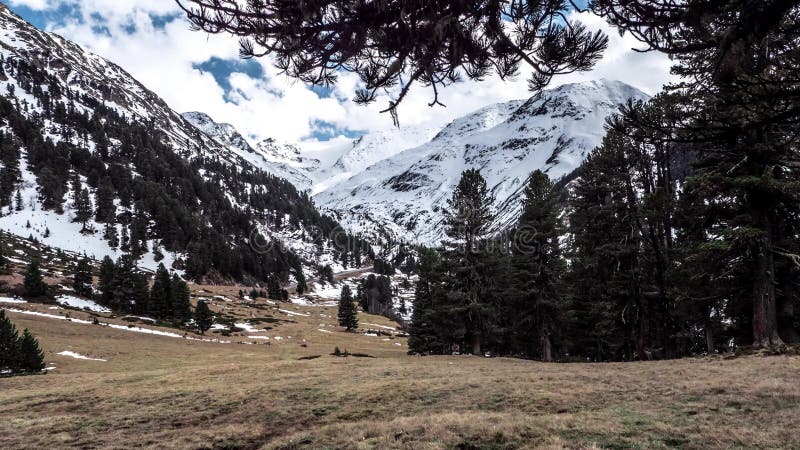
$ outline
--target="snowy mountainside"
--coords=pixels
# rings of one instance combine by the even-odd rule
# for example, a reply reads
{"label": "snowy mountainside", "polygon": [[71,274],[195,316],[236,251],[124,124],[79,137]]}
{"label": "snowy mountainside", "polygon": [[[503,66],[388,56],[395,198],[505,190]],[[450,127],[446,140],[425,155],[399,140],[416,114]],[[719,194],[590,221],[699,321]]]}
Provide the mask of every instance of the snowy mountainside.
{"label": "snowy mountainside", "polygon": [[[213,130],[200,130],[116,65],[56,35],[40,31],[0,3],[0,228],[24,238],[31,237],[48,245],[89,254],[97,258],[135,252],[141,266],[154,267],[159,260],[196,278],[211,275],[215,280],[248,278],[258,280],[275,275],[290,282],[303,270],[315,270],[318,260],[335,260],[330,242],[315,242],[314,260],[304,258],[313,252],[294,252],[311,245],[305,229],[319,229],[324,237],[339,224],[319,212],[307,196],[252,159],[260,156],[269,162],[284,161],[290,149],[275,149],[266,144],[253,148],[230,126]],[[277,240],[263,250],[252,243],[265,237]]]}
{"label": "snowy mountainside", "polygon": [[330,145],[321,145],[318,149],[309,148],[301,144],[282,142],[269,138],[252,145],[231,124],[215,122],[208,114],[200,112],[189,112],[181,114],[184,118],[216,142],[260,169],[290,181],[301,191],[308,191],[313,194],[326,190],[366,169],[376,163],[403,151],[423,144],[435,136],[439,129],[425,126],[407,126],[369,133],[351,141],[338,142]]}
{"label": "snowy mountainside", "polygon": [[314,199],[320,207],[330,212],[350,231],[376,237],[390,237],[395,240],[435,245],[442,239],[442,213],[463,171],[471,168],[480,170],[493,194],[496,217],[495,230],[503,229],[515,221],[521,209],[520,195],[532,170],[541,169],[555,179],[570,173],[580,165],[588,152],[603,141],[605,119],[629,99],[646,100],[649,96],[619,81],[601,80],[591,82],[563,85],[526,99],[491,105],[453,121],[429,141],[381,160],[349,178],[315,193]]}
{"label": "snowy mountainside", "polygon": [[311,188],[313,182],[310,173],[319,167],[319,160],[301,157],[299,148],[294,144],[278,142],[272,139],[267,139],[253,146],[230,124],[214,122],[210,116],[202,112],[188,112],[182,114],[182,117],[217,143],[222,146],[254,167],[289,181],[300,190],[305,191]]}

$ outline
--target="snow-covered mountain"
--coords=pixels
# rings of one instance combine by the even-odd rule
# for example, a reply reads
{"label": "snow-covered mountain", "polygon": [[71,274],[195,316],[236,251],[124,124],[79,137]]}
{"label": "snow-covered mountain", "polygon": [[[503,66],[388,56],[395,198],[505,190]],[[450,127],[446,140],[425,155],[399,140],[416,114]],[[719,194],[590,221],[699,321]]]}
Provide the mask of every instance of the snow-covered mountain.
{"label": "snow-covered mountain", "polygon": [[[119,256],[135,238],[144,251],[139,264],[153,269],[159,260],[188,272],[226,277],[263,279],[272,272],[287,280],[297,275],[301,265],[307,269],[326,264],[340,271],[325,233],[311,236],[308,230],[330,231],[337,223],[319,213],[306,195],[273,173],[300,186],[311,181],[276,171],[274,167],[315,164],[301,156],[296,147],[266,141],[253,147],[232,126],[215,124],[204,114],[188,114],[185,119],[123,69],[54,34],[38,30],[0,3],[0,179],[0,230],[65,250],[88,253],[96,258]],[[87,191],[91,217],[83,223],[78,220],[79,207],[73,192]],[[104,197],[111,214],[101,216],[99,201]],[[110,243],[109,232],[120,237],[120,243]]]}
{"label": "snow-covered mountain", "polygon": [[[565,85],[545,91],[526,100],[519,100],[488,106],[456,120],[445,127],[428,142],[387,157],[340,182],[331,184],[317,191],[314,198],[319,206],[334,213],[339,221],[350,230],[368,235],[385,235],[410,242],[437,244],[442,236],[442,212],[464,169],[480,169],[495,199],[496,228],[501,229],[517,219],[521,207],[520,194],[531,172],[540,168],[555,179],[571,172],[580,165],[589,151],[600,143],[604,134],[604,120],[629,99],[647,99],[647,94],[619,81],[600,80],[592,82]],[[393,142],[384,142],[383,147],[392,148]]]}
{"label": "snow-covered mountain", "polygon": [[453,121],[442,129],[427,127],[405,127],[370,133],[350,142],[318,147],[312,150],[268,140],[251,147],[231,125],[215,123],[205,114],[188,113],[183,116],[215,140],[262,169],[292,181],[299,189],[310,192],[318,206],[329,212],[349,230],[371,238],[437,245],[442,236],[442,211],[463,171],[470,168],[479,169],[489,185],[495,200],[496,230],[504,229],[517,219],[521,206],[520,194],[531,172],[540,168],[555,179],[570,173],[582,163],[587,153],[601,142],[606,118],[629,100],[647,100],[646,94],[622,82],[607,80],[598,81],[563,85],[540,93],[530,98],[487,106]]}
{"label": "snow-covered mountain", "polygon": [[299,149],[295,144],[287,143],[282,143],[272,139],[267,139],[253,146],[230,124],[214,122],[209,115],[202,112],[188,112],[181,114],[183,118],[203,132],[209,137],[252,166],[289,181],[301,191],[308,191],[312,186],[313,182],[310,177],[311,173],[319,168],[320,162],[315,159],[302,157]]}

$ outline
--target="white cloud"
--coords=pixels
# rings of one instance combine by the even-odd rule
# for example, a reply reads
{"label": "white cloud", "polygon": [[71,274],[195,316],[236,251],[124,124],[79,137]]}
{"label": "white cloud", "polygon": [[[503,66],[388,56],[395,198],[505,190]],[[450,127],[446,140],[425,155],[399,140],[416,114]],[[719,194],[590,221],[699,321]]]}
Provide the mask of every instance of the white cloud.
{"label": "white cloud", "polygon": [[9,5],[13,7],[24,6],[34,10],[43,10],[48,8],[52,6],[53,2],[52,0],[10,0]]}
{"label": "white cloud", "polygon": [[[356,105],[350,101],[358,81],[353,74],[344,74],[330,97],[320,96],[305,85],[279,74],[266,57],[259,61],[265,75],[258,79],[242,72],[233,73],[228,81],[234,90],[227,95],[210,73],[198,70],[194,67],[213,58],[234,61],[238,58],[238,44],[235,38],[190,31],[175,2],[162,0],[11,0],[11,5],[22,5],[41,10],[67,4],[79,7],[80,18],[68,17],[60,23],[52,23],[47,27],[118,64],[163,98],[176,111],[204,111],[218,121],[232,123],[244,134],[256,140],[268,137],[293,141],[311,138],[317,122],[327,122],[340,129],[372,131],[392,127],[390,116],[378,113],[388,105],[388,97],[379,97],[376,103],[365,107]],[[453,119],[488,104],[528,96],[526,81],[529,72],[523,72],[513,81],[503,81],[493,77],[481,82],[466,82],[451,86],[440,92],[440,99],[448,108],[428,107],[432,92],[418,87],[409,94],[399,110],[401,123],[443,125]],[[593,71],[559,77],[555,84],[603,78],[618,79],[653,94],[668,80],[669,61],[664,55],[652,53],[637,53],[629,50],[638,43],[629,36],[622,37],[599,17],[586,13],[577,15],[590,29],[603,29],[610,37],[609,49]],[[162,27],[154,27],[151,16],[169,17]]]}

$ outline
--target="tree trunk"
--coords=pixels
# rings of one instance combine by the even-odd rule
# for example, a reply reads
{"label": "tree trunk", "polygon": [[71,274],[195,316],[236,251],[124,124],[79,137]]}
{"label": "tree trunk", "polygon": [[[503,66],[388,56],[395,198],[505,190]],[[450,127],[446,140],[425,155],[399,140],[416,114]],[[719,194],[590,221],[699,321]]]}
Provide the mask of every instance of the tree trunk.
{"label": "tree trunk", "polygon": [[[753,327],[754,347],[766,348],[783,344],[777,332],[777,319],[774,278],[774,260],[772,252],[771,229],[768,227],[764,229],[765,234],[756,245],[755,254],[753,306]],[[764,220],[768,225],[769,220]]]}
{"label": "tree trunk", "polygon": [[541,351],[542,357],[542,361],[547,362],[552,362],[552,357],[551,344],[550,337],[548,333],[544,333],[541,339],[542,348]]}
{"label": "tree trunk", "polygon": [[704,328],[705,338],[706,342],[707,352],[709,355],[713,354],[715,349],[714,344],[713,332],[712,325],[710,320],[706,320]]}
{"label": "tree trunk", "polygon": [[475,334],[472,338],[472,354],[476,356],[480,356],[482,355],[481,348],[481,338],[479,334]]}

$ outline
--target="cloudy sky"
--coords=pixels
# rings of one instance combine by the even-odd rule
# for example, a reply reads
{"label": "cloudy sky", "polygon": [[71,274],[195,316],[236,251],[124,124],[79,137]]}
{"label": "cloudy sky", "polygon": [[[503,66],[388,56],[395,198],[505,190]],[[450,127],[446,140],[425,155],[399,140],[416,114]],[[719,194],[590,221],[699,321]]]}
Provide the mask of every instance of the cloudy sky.
{"label": "cloudy sky", "polygon": [[[331,91],[315,89],[278,74],[267,58],[245,61],[238,59],[238,44],[235,38],[191,31],[181,12],[172,0],[3,0],[18,14],[38,27],[55,32],[118,64],[163,98],[176,111],[203,111],[217,121],[231,123],[254,142],[271,136],[280,140],[313,142],[349,138],[368,132],[392,127],[391,117],[377,112],[387,106],[388,98],[382,98],[368,107],[354,105],[351,100],[357,80],[351,75],[343,75],[337,87]],[[504,82],[493,77],[481,83],[465,82],[449,87],[440,96],[446,107],[427,107],[431,93],[423,89],[413,90],[399,110],[401,123],[442,125],[473,110],[492,103],[527,97],[526,76],[524,72],[515,80]],[[576,18],[592,29],[603,29],[610,37],[609,51],[593,71],[556,78],[556,84],[604,78],[622,80],[652,95],[669,79],[669,62],[662,54],[640,53],[630,50],[638,44],[629,36],[622,37],[595,15],[575,13]]]}

